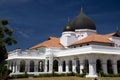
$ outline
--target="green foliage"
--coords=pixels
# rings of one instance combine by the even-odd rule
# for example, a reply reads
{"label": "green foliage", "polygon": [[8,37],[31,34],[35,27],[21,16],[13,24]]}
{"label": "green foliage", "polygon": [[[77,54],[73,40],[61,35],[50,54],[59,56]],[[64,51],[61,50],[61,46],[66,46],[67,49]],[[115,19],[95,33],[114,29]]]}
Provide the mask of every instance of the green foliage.
{"label": "green foliage", "polygon": [[3,80],[1,79],[6,80],[7,80],[8,76],[11,72],[11,70],[7,69],[7,66],[0,65],[0,80]]}
{"label": "green foliage", "polygon": [[87,74],[88,71],[86,69],[82,69],[82,70],[83,75],[82,73],[83,77]]}
{"label": "green foliage", "polygon": [[0,64],[3,64],[4,66],[4,62],[5,60],[8,56],[7,57],[8,53],[7,55],[7,50],[5,46],[6,44],[9,45],[16,44],[17,43],[15,39],[12,37],[13,31],[13,30],[7,27],[8,22],[9,24],[8,20],[4,19],[5,20],[0,20]]}
{"label": "green foliage", "polygon": [[101,77],[120,77],[120,74],[106,74],[102,71],[99,72],[99,73]]}
{"label": "green foliage", "polygon": [[77,77],[84,77],[86,75],[82,74],[76,74]]}
{"label": "green foliage", "polygon": [[1,21],[2,25],[7,25],[8,24],[8,20],[5,19]]}
{"label": "green foliage", "polygon": [[67,76],[75,76],[75,73],[73,72],[69,72],[71,73],[67,73]]}
{"label": "green foliage", "polygon": [[13,75],[9,78],[11,79],[20,78],[28,78],[28,75],[26,71],[24,74]]}
{"label": "green foliage", "polygon": [[17,43],[15,39],[12,37],[13,31],[12,29],[11,31],[11,29],[7,27],[8,21],[9,20],[3,19],[5,20],[0,20],[0,80],[4,79],[5,80],[6,80],[11,71],[6,68],[8,67],[4,66],[5,64],[5,59],[7,59],[8,55],[7,53],[6,44],[9,45],[11,45]]}

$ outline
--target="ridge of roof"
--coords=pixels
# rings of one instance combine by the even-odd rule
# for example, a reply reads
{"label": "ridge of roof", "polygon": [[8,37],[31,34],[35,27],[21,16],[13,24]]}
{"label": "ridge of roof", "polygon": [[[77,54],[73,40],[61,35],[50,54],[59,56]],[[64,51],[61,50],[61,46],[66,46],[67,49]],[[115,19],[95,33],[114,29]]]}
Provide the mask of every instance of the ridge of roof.
{"label": "ridge of roof", "polygon": [[120,37],[120,33],[118,32],[115,32],[111,33],[104,35],[108,37],[115,36]]}
{"label": "ridge of roof", "polygon": [[36,45],[28,49],[31,49],[29,50],[36,49],[41,47],[54,48],[63,48],[62,44],[60,44],[60,39],[56,37],[51,36],[45,41],[43,41],[43,42]]}

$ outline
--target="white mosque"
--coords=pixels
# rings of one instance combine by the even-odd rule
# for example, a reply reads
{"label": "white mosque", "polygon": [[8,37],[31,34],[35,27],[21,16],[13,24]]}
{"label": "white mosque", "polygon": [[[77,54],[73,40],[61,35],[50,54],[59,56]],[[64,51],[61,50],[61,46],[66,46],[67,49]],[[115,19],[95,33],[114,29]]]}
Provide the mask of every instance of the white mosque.
{"label": "white mosque", "polygon": [[9,52],[7,61],[8,63],[8,68],[12,70],[12,72],[10,75],[22,74],[26,71],[29,74],[40,75],[38,74],[50,73],[54,70],[57,73],[68,73],[72,72],[82,74],[84,69],[85,70],[87,71],[86,77],[97,77],[99,72],[99,71],[103,71],[106,74],[112,74],[110,73],[116,74],[120,73],[120,34],[118,30],[115,31],[115,32],[107,34],[98,34],[96,30],[96,27],[93,21],[87,16],[85,14],[81,8],[81,11],[79,15],[74,18],[75,19],[70,22],[70,20],[64,29],[60,38],[54,37],[50,37],[46,40],[24,51],[20,50],[22,49],[17,49]]}

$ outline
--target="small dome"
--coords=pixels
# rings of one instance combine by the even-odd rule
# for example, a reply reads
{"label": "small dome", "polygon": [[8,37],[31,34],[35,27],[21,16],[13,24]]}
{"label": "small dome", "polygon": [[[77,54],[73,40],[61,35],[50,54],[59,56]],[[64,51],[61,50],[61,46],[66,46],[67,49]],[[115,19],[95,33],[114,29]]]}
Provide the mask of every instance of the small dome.
{"label": "small dome", "polygon": [[67,25],[64,29],[63,31],[65,32],[66,31],[75,31],[73,27],[71,25]]}
{"label": "small dome", "polygon": [[75,30],[72,26],[70,22],[70,20],[68,16],[68,22],[67,27],[66,25],[63,31],[63,32],[68,31],[75,31]]}
{"label": "small dome", "polygon": [[89,29],[96,30],[96,27],[92,20],[87,16],[84,14],[82,10],[81,9],[81,13],[73,20],[72,24],[71,24],[74,29]]}

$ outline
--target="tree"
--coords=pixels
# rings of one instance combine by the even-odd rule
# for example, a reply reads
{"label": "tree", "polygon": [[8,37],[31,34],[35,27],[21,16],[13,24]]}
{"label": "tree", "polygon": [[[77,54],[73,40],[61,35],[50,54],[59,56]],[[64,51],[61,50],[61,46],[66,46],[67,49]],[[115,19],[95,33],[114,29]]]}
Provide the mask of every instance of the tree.
{"label": "tree", "polygon": [[3,65],[4,65],[5,59],[7,59],[8,55],[6,47],[6,45],[10,45],[15,44],[17,43],[15,39],[12,37],[13,31],[13,30],[7,27],[8,23],[8,20],[4,19],[5,20],[0,20],[0,64]]}

